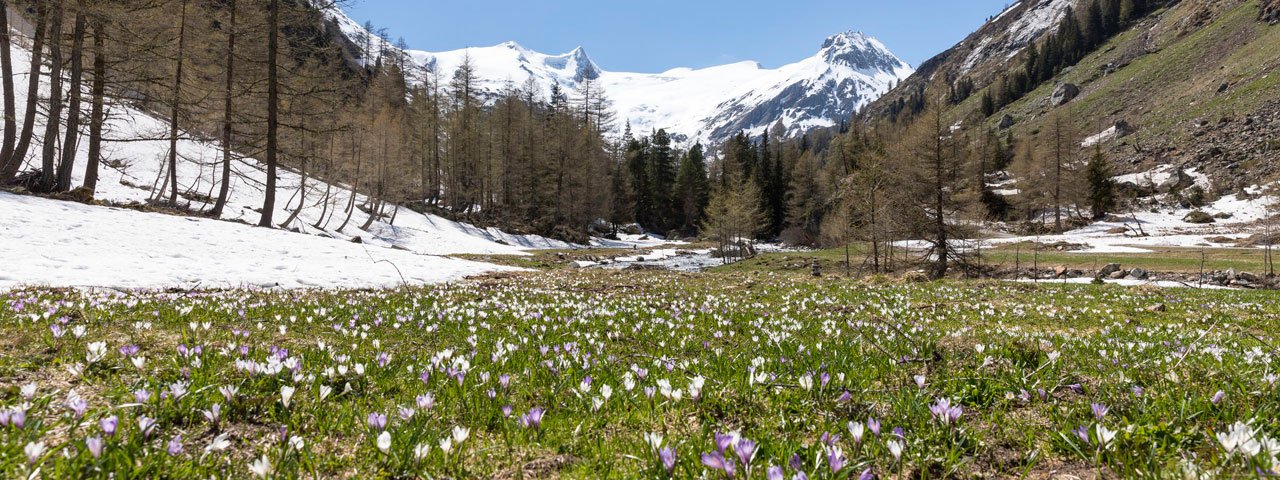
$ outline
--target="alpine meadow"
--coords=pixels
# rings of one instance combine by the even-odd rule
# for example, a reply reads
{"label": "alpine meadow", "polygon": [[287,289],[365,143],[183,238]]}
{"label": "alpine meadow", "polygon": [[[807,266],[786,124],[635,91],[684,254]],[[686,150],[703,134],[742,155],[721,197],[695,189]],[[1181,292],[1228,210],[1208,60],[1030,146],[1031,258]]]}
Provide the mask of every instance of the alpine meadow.
{"label": "alpine meadow", "polygon": [[325,0],[0,0],[0,477],[19,479],[261,478],[266,479],[972,479],[1269,478],[1280,476],[1280,284],[1274,255],[1280,238],[1280,0],[993,0],[670,2]]}

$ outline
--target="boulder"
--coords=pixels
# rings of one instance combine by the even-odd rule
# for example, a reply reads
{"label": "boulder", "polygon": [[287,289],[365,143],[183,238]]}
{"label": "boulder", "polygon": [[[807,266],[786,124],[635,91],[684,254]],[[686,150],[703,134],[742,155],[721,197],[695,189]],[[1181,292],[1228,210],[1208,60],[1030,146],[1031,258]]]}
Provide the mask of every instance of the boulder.
{"label": "boulder", "polygon": [[1081,91],[1077,85],[1069,83],[1063,83],[1055,87],[1050,100],[1053,106],[1059,106],[1064,105],[1078,96]]}
{"label": "boulder", "polygon": [[1121,119],[1114,123],[1115,131],[1115,138],[1122,138],[1134,134],[1137,130],[1130,123],[1123,119]]}
{"label": "boulder", "polygon": [[1108,278],[1115,280],[1125,279],[1130,273],[1124,270],[1118,270],[1110,274]]}
{"label": "boulder", "polygon": [[1064,266],[1061,265],[1054,268],[1055,278],[1062,278],[1066,276],[1069,270]]}
{"label": "boulder", "polygon": [[1213,216],[1201,211],[1192,211],[1184,217],[1183,221],[1187,223],[1198,224],[1211,224],[1216,222],[1216,220]]}
{"label": "boulder", "polygon": [[1116,263],[1106,264],[1099,272],[1098,275],[1099,278],[1104,278],[1109,277],[1117,272],[1121,271],[1121,265]]}
{"label": "boulder", "polygon": [[1011,115],[1007,114],[1003,116],[998,125],[998,128],[1002,129],[1002,130],[1010,128],[1015,125],[1016,121]]}
{"label": "boulder", "polygon": [[1139,268],[1135,268],[1129,272],[1128,278],[1134,280],[1146,280],[1150,277],[1150,273],[1144,269]]}
{"label": "boulder", "polygon": [[1157,191],[1161,193],[1172,193],[1180,191],[1194,185],[1195,180],[1182,169],[1178,167],[1167,181],[1166,180],[1157,186]]}

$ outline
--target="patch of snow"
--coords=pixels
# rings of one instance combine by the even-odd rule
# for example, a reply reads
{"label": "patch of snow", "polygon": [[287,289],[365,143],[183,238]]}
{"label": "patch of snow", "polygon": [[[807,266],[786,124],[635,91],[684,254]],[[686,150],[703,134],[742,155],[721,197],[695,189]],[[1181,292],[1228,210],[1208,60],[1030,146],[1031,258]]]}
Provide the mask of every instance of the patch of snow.
{"label": "patch of snow", "polygon": [[[371,215],[360,207],[370,200],[342,185],[328,185],[308,177],[304,193],[300,172],[279,170],[275,221],[284,222],[301,203],[301,214],[282,231],[247,227],[258,222],[266,168],[254,159],[233,160],[231,196],[220,220],[195,219],[0,194],[0,211],[4,212],[0,241],[0,258],[5,258],[0,288],[22,284],[124,286],[159,286],[190,285],[204,278],[203,286],[259,285],[349,287],[386,286],[400,283],[399,276],[389,274],[389,265],[376,262],[385,259],[399,265],[409,283],[435,282],[507,268],[440,257],[460,253],[524,255],[527,249],[579,247],[572,244],[529,235],[513,235],[494,229],[485,229],[400,208],[393,226],[389,221],[391,207],[365,231],[359,229]],[[169,144],[167,138],[167,124],[143,112],[117,104],[110,104],[107,134],[96,199],[122,205],[143,204],[153,197],[162,179]],[[216,145],[194,140],[179,140],[178,200],[200,211],[212,208],[207,200],[217,192],[221,153]],[[17,79],[27,78],[30,53],[15,45],[12,50]],[[87,156],[87,142],[81,142],[72,184],[81,185]],[[343,230],[345,207],[352,198],[357,206]],[[15,91],[18,104],[26,102],[26,88]],[[29,157],[26,169],[38,168],[37,161]],[[37,131],[43,131],[44,117],[36,118]],[[47,96],[49,85],[45,80],[42,94]],[[349,241],[359,237],[361,246]]]}
{"label": "patch of snow", "polygon": [[1113,139],[1117,133],[1117,128],[1113,126],[1101,132],[1087,138],[1081,143],[1081,147],[1088,148]]}

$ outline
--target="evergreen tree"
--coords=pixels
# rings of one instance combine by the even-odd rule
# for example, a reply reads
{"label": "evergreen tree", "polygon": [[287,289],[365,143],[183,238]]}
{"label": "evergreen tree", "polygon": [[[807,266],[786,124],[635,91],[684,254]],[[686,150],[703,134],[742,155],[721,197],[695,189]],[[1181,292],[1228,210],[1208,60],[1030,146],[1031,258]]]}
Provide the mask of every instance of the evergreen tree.
{"label": "evergreen tree", "polygon": [[1109,167],[1100,147],[1096,147],[1094,156],[1090,160],[1086,168],[1087,181],[1089,188],[1089,196],[1092,217],[1095,221],[1102,219],[1110,211],[1115,208],[1116,198],[1114,181]]}
{"label": "evergreen tree", "polygon": [[645,226],[663,232],[674,228],[675,210],[672,200],[673,189],[677,172],[674,154],[671,145],[671,139],[665,130],[660,129],[653,134],[647,160],[648,192],[648,198],[652,202],[648,212],[642,216]]}
{"label": "evergreen tree", "polygon": [[678,228],[684,233],[693,234],[702,223],[703,215],[709,200],[710,186],[707,177],[704,152],[703,146],[699,143],[690,149],[683,157],[675,182],[675,201],[678,207]]}

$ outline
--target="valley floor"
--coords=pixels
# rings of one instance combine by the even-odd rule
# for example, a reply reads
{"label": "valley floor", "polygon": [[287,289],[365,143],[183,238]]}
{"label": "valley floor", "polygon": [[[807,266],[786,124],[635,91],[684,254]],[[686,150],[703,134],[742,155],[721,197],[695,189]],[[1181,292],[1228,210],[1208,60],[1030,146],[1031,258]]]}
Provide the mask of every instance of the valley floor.
{"label": "valley floor", "polygon": [[847,280],[744,270],[698,274],[568,269],[509,273],[431,287],[375,291],[238,291],[156,293],[109,290],[21,290],[0,294],[0,474],[8,478],[89,476],[423,478],[716,478],[731,470],[735,478],[878,476],[882,478],[960,477],[1105,478],[1187,474],[1194,478],[1251,476],[1275,471],[1280,403],[1276,382],[1280,297],[1263,292],[996,283],[864,284]]}

